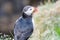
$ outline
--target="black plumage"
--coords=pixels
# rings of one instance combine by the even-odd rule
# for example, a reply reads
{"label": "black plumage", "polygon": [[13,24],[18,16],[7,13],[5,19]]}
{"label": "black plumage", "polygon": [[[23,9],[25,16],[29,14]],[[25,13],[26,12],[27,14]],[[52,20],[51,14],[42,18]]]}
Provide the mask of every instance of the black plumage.
{"label": "black plumage", "polygon": [[[32,17],[32,13],[31,15],[27,15],[23,12],[21,17],[16,21],[14,31],[14,40],[28,40],[28,38],[32,35],[33,31],[33,26]],[[28,7],[28,9],[29,9],[29,8]],[[28,10],[27,9],[27,11],[28,11]]]}

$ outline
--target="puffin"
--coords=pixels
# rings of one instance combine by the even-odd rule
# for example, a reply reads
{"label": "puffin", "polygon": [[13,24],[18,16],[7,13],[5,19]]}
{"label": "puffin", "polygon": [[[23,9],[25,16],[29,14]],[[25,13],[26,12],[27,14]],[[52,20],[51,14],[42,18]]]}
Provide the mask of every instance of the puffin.
{"label": "puffin", "polygon": [[36,8],[32,6],[28,5],[29,6],[25,6],[22,11],[22,16],[17,19],[14,26],[14,40],[28,40],[32,34],[34,29],[33,20],[33,14],[36,10]]}

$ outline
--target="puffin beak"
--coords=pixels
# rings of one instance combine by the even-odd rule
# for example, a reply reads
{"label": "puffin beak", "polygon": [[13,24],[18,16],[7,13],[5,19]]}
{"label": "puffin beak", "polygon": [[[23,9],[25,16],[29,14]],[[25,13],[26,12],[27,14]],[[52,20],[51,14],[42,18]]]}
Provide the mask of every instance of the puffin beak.
{"label": "puffin beak", "polygon": [[37,13],[38,12],[38,8],[35,7],[33,13]]}

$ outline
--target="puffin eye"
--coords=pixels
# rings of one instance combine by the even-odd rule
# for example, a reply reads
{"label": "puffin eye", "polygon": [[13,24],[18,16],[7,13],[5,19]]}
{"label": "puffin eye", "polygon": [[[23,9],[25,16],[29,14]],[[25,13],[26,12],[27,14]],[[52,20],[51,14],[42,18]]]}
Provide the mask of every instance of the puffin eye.
{"label": "puffin eye", "polygon": [[30,10],[32,10],[31,8]]}

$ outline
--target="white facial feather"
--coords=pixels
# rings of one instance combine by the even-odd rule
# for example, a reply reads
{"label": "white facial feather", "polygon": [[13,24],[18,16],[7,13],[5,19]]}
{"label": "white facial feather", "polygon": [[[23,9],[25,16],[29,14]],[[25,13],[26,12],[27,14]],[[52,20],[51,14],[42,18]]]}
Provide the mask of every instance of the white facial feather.
{"label": "white facial feather", "polygon": [[34,9],[34,7],[30,6],[26,6],[25,8],[24,6],[23,12],[28,15],[31,15],[33,13]]}

